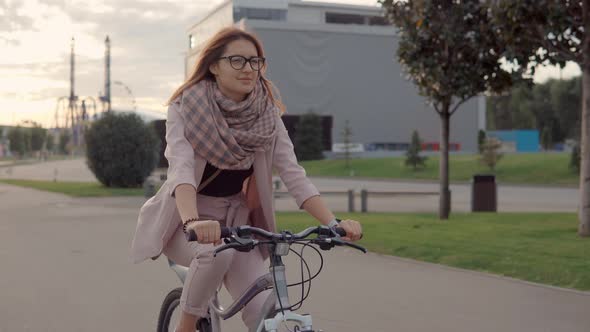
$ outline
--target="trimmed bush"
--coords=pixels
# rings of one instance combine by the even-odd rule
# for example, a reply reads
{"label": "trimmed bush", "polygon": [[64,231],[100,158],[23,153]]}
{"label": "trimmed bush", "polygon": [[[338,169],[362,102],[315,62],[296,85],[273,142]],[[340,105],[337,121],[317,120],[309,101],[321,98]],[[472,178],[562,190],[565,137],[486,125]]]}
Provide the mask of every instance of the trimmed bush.
{"label": "trimmed bush", "polygon": [[108,187],[140,187],[155,168],[159,160],[159,140],[152,126],[145,124],[137,114],[119,114],[112,112],[107,112],[98,120],[92,124],[85,134],[87,161],[88,166],[100,182]]}
{"label": "trimmed bush", "polygon": [[406,158],[405,162],[406,166],[411,166],[415,172],[419,168],[424,168],[427,157],[423,156],[419,156],[422,149],[422,140],[421,140],[418,132],[415,129],[412,134],[410,146],[406,152]]}
{"label": "trimmed bush", "polygon": [[494,137],[488,137],[483,145],[483,149],[482,153],[479,158],[480,163],[485,165],[492,171],[494,171],[497,164],[504,155],[498,151],[502,148],[502,142]]}
{"label": "trimmed bush", "polygon": [[294,141],[294,147],[297,158],[299,161],[314,160],[319,160],[323,159],[322,129],[321,118],[320,116],[312,112],[308,112],[300,117],[299,121],[296,128],[296,133]]}

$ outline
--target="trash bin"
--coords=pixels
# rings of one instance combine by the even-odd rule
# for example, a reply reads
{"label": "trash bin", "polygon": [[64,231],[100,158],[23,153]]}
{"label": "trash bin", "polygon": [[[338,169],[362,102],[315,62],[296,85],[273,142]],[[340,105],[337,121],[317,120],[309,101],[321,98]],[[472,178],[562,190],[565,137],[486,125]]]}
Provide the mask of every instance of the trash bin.
{"label": "trash bin", "polygon": [[471,212],[497,212],[497,187],[494,175],[489,175],[479,174],[473,176],[472,185]]}

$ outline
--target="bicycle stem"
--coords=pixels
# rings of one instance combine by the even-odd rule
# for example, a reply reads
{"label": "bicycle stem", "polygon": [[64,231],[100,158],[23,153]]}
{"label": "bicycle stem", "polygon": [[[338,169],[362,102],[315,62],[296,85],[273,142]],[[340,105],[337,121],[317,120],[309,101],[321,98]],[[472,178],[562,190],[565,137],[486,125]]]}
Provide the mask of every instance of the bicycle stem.
{"label": "bicycle stem", "polygon": [[286,275],[285,271],[286,271],[281,255],[277,255],[275,252],[275,245],[269,247],[271,263],[269,270],[273,277],[274,285],[277,298],[275,309],[281,311],[285,309],[289,309],[291,306],[289,300],[287,282]]}

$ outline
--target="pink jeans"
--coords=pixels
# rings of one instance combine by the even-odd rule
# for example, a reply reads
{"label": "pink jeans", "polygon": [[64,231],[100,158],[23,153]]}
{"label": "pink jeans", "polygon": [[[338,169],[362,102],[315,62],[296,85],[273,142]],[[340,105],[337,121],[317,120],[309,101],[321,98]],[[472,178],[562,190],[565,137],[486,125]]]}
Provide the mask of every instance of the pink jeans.
{"label": "pink jeans", "polygon": [[[200,244],[196,242],[187,242],[179,219],[179,226],[175,233],[165,247],[163,253],[178,265],[189,266],[189,270],[183,288],[180,305],[184,312],[201,317],[207,315],[208,301],[223,282],[226,288],[234,300],[241,295],[252,282],[269,271],[258,248],[246,253],[231,249],[224,251],[213,257],[213,253],[216,247],[212,244]],[[222,226],[239,226],[248,223],[248,211],[243,193],[227,197],[213,197],[201,195],[197,195],[197,204],[200,220],[218,220]],[[259,294],[242,310],[242,320],[248,328],[252,329],[267,297],[270,293],[270,289]]]}

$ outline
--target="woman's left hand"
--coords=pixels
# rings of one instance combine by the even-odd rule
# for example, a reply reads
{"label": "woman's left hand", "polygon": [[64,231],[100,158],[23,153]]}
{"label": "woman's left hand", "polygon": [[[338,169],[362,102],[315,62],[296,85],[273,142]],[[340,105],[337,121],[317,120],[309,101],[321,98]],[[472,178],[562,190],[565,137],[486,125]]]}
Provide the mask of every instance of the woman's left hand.
{"label": "woman's left hand", "polygon": [[338,226],[342,228],[346,231],[346,236],[341,238],[347,241],[356,241],[360,239],[362,234],[362,229],[361,224],[357,221],[348,219],[346,220],[342,220],[339,224]]}

